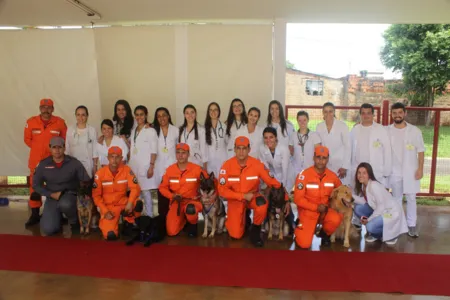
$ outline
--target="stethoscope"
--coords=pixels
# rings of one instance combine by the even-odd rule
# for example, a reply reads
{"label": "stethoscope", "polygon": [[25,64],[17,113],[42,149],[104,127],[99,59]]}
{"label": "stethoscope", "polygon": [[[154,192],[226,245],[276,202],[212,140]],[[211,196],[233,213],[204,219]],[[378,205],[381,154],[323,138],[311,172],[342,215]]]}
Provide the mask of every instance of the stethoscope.
{"label": "stethoscope", "polygon": [[[90,126],[86,125],[87,133],[88,142],[89,144],[93,142],[92,137],[91,139],[89,127]],[[76,138],[80,136],[77,132],[77,128],[76,126],[73,132],[73,137],[76,142],[77,145],[78,143],[78,138]]]}
{"label": "stethoscope", "polygon": [[218,149],[218,138],[224,139],[224,130],[221,122],[219,119],[219,128],[216,127],[216,128],[211,127],[212,130],[214,134],[215,138],[215,144],[216,152]]}

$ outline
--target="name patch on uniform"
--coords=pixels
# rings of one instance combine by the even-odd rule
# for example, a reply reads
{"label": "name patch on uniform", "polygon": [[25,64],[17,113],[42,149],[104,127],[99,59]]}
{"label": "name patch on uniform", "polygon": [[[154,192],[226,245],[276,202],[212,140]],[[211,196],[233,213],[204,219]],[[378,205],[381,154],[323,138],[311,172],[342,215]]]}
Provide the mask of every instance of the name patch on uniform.
{"label": "name patch on uniform", "polygon": [[53,169],[56,167],[54,166],[46,166],[45,169]]}
{"label": "name patch on uniform", "polygon": [[226,174],[226,170],[225,169],[221,169],[220,172],[220,174]]}
{"label": "name patch on uniform", "polygon": [[219,181],[220,184],[223,185],[227,182],[226,181],[225,178],[222,177]]}
{"label": "name patch on uniform", "polygon": [[300,190],[302,190],[304,186],[302,185],[304,184],[300,183],[297,185],[297,189]]}

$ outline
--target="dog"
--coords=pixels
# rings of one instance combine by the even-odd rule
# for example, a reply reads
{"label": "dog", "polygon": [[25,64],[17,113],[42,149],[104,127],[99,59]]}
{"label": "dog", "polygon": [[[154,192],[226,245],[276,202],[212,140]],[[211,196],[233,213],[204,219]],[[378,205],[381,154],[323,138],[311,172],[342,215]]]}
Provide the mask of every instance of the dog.
{"label": "dog", "polygon": [[[224,226],[226,214],[224,204],[222,200],[217,193],[217,186],[214,174],[212,171],[209,175],[209,179],[204,177],[203,172],[200,176],[200,199],[203,207],[202,212],[204,219],[204,231],[202,237],[205,238],[207,237],[212,238],[215,236],[215,233],[220,234],[226,231]],[[208,229],[211,229],[211,232],[208,236]]]}
{"label": "dog", "polygon": [[267,199],[269,199],[268,214],[268,220],[265,224],[265,229],[268,234],[268,239],[272,241],[273,235],[278,236],[278,240],[282,241],[284,237],[288,236],[289,232],[289,226],[288,222],[286,222],[284,210],[286,205],[289,205],[289,203],[285,201],[286,191],[282,184],[281,187],[277,189],[272,187],[267,194]]}
{"label": "dog", "polygon": [[329,202],[329,206],[333,209],[339,213],[343,214],[343,220],[337,230],[331,236],[330,240],[333,244],[337,238],[344,241],[343,246],[346,247],[350,247],[349,239],[352,234],[350,231],[352,230],[351,222],[353,213],[353,206],[354,200],[352,196],[352,192],[350,187],[343,185],[333,190]]}
{"label": "dog", "polygon": [[97,228],[99,220],[98,212],[96,210],[92,196],[92,192],[90,186],[83,185],[78,188],[77,193],[77,209],[78,217],[80,225],[80,234],[84,234],[88,235],[90,232],[90,228]]}
{"label": "dog", "polygon": [[158,241],[156,234],[155,226],[156,224],[156,220],[147,215],[144,214],[145,210],[145,206],[144,201],[138,200],[132,213],[130,213],[135,215],[135,221],[138,228],[131,233],[131,238],[124,243],[128,246],[133,245],[137,241],[143,244],[144,247],[148,247],[152,244]]}

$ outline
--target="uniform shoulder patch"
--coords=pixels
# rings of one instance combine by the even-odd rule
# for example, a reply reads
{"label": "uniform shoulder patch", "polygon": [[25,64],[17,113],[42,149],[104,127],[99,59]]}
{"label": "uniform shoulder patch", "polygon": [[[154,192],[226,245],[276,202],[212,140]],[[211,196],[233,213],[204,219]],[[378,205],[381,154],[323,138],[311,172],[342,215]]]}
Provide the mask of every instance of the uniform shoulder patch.
{"label": "uniform shoulder patch", "polygon": [[95,174],[94,179],[96,180],[100,179],[99,178],[98,174]]}
{"label": "uniform shoulder patch", "polygon": [[225,169],[221,169],[220,172],[220,174],[226,174],[226,170]]}
{"label": "uniform shoulder patch", "polygon": [[134,175],[133,179],[133,183],[138,184],[138,181],[136,177]]}
{"label": "uniform shoulder patch", "polygon": [[223,185],[227,182],[226,181],[225,178],[222,177],[219,181],[220,184]]}
{"label": "uniform shoulder patch", "polygon": [[130,167],[130,175],[134,176],[135,175],[131,169]]}
{"label": "uniform shoulder patch", "polygon": [[275,178],[274,177],[273,173],[269,171],[269,175],[271,178]]}
{"label": "uniform shoulder patch", "polygon": [[303,183],[299,183],[297,186],[298,191],[299,190],[302,190],[304,186]]}
{"label": "uniform shoulder patch", "polygon": [[304,180],[305,177],[303,176],[305,175],[299,174],[298,179],[300,180]]}
{"label": "uniform shoulder patch", "polygon": [[92,187],[94,188],[94,189],[98,187],[96,182],[94,182]]}

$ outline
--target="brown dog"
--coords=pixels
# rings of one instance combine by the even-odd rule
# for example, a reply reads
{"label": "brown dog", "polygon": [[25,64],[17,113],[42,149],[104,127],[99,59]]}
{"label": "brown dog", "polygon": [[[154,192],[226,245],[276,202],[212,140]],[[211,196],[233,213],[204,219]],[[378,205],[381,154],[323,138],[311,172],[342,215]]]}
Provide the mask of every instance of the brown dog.
{"label": "brown dog", "polygon": [[337,238],[343,240],[344,240],[343,247],[349,247],[350,245],[349,240],[351,227],[351,221],[353,213],[353,204],[354,200],[352,197],[352,193],[351,188],[342,184],[341,186],[333,190],[330,199],[329,206],[333,209],[339,213],[343,214],[343,220],[337,230],[331,236],[330,240],[333,244]]}
{"label": "brown dog", "polygon": [[[202,236],[203,238],[210,237],[208,238],[213,238],[216,232],[219,234],[226,231],[225,226],[224,227],[226,213],[224,204],[221,198],[217,194],[217,186],[213,171],[209,174],[209,178],[205,178],[201,172],[200,179],[200,197],[202,205],[202,212],[204,219],[204,232]],[[211,233],[208,235],[208,229],[211,229]]]}
{"label": "brown dog", "polygon": [[88,189],[84,188],[79,188],[77,195],[77,207],[78,215],[80,226],[80,234],[89,234],[90,228],[98,227],[98,213],[95,206],[92,198],[89,194]]}
{"label": "brown dog", "polygon": [[274,188],[270,188],[269,193],[266,192],[266,198],[269,199],[268,214],[268,222],[265,223],[265,229],[268,233],[268,239],[272,241],[273,235],[277,236],[280,241],[289,234],[289,226],[285,219],[285,206],[290,204],[285,199],[285,190],[283,186],[278,189]]}

